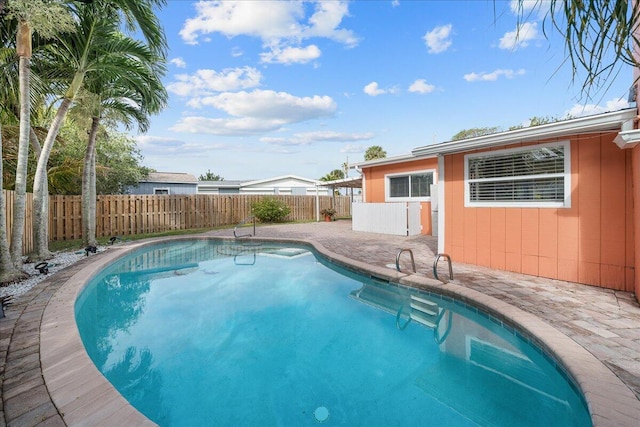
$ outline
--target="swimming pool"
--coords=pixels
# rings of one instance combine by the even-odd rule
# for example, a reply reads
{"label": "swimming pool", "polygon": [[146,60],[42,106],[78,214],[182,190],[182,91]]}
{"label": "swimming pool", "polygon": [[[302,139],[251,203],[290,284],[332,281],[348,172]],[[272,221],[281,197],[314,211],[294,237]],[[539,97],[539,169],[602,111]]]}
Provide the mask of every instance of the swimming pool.
{"label": "swimming pool", "polygon": [[81,337],[93,362],[124,396],[145,415],[162,425],[201,425],[215,422],[221,425],[313,425],[320,421],[330,425],[563,425],[591,425],[583,400],[546,355],[488,316],[482,315],[451,299],[377,281],[331,265],[304,247],[263,244],[246,246],[210,240],[195,240],[147,246],[109,266],[86,287],[76,302],[76,316]]}

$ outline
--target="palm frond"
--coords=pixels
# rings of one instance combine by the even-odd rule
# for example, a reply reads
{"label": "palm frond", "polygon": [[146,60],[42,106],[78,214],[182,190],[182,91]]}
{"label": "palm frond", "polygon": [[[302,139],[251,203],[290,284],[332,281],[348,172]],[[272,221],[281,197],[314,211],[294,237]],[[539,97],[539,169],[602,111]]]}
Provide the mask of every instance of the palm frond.
{"label": "palm frond", "polygon": [[[564,38],[567,60],[570,65],[574,81],[579,78],[582,80],[582,92],[588,100],[607,89],[624,66],[640,67],[640,60],[634,52],[639,40],[636,31],[640,22],[640,2],[627,0],[536,0],[536,6],[540,8],[547,7],[543,28],[544,35],[549,38],[552,30],[561,34]],[[525,9],[523,5],[525,0],[518,0],[521,18]]]}

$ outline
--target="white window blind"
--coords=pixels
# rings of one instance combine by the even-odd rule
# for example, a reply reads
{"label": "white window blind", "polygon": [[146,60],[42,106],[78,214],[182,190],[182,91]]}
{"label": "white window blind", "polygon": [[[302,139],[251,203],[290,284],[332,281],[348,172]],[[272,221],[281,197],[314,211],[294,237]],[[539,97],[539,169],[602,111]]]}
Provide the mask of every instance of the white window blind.
{"label": "white window blind", "polygon": [[559,207],[568,205],[570,168],[569,143],[559,143],[474,154],[465,156],[466,194],[466,203],[471,206],[540,206]]}

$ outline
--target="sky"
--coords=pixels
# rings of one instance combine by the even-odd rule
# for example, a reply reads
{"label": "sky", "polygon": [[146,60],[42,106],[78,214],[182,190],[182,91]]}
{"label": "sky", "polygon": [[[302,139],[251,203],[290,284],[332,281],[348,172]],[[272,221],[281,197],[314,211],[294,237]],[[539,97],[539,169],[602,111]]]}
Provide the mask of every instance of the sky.
{"label": "sky", "polygon": [[152,125],[145,135],[132,133],[143,156],[143,164],[160,172],[184,172],[199,176],[210,171],[227,180],[256,180],[288,175],[318,179],[348,163],[362,162],[367,147],[382,146],[388,157],[409,154],[413,148],[446,141],[461,130],[480,127],[497,127],[502,130],[526,123],[533,117],[565,118],[628,108],[627,96],[632,80],[632,70],[623,68],[617,77],[588,100],[584,95],[580,75],[574,82],[561,35],[545,24],[543,10],[528,10],[519,18],[511,0],[462,0],[248,1],[201,1],[169,0],[159,14],[169,45],[167,73],[164,82],[170,98],[166,109],[151,119]]}

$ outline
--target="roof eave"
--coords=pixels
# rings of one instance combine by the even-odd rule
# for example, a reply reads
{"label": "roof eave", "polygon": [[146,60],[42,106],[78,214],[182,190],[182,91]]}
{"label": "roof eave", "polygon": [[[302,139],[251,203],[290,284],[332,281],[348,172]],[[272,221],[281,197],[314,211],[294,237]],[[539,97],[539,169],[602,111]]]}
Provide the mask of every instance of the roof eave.
{"label": "roof eave", "polygon": [[590,116],[521,129],[456,141],[451,141],[438,144],[415,148],[411,153],[415,156],[425,156],[451,154],[504,145],[566,136],[579,133],[621,130],[626,123],[637,117],[636,109],[632,108],[594,116]]}
{"label": "roof eave", "polygon": [[377,159],[361,162],[355,162],[350,164],[350,166],[355,168],[360,169],[364,167],[369,167],[385,165],[389,165],[399,163],[404,163],[408,161],[422,160],[417,158],[412,154],[408,154],[387,158]]}

